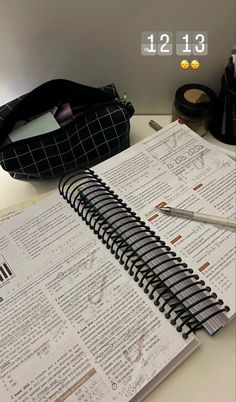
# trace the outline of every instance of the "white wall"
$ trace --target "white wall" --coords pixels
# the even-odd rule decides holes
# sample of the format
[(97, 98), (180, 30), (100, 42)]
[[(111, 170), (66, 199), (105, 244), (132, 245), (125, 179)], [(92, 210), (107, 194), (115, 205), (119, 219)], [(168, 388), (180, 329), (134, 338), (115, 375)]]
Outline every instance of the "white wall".
[[(235, 0), (74, 0), (0, 0), (0, 104), (25, 92), (45, 81), (56, 77), (65, 78), (96, 86), (114, 81), (121, 95), (126, 90), (129, 99), (133, 101), (137, 113), (169, 113), (175, 90), (184, 83), (195, 82), (206, 84), (217, 91), (225, 61), (235, 41), (235, 21), (236, 17)], [(168, 57), (141, 57), (141, 32), (149, 30), (164, 31), (172, 31), (175, 37), (176, 31), (208, 31), (209, 39), (209, 55), (198, 59), (203, 63), (199, 71), (182, 71), (177, 63), (183, 58), (175, 55)]]

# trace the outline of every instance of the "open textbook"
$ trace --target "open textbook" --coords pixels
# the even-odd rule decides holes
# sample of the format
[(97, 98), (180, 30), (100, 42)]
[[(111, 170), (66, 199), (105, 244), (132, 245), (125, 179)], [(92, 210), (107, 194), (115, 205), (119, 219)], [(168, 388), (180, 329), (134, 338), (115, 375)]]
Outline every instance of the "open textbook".
[(234, 163), (226, 156), (217, 151), (185, 126), (174, 123), (147, 139), (90, 170), (76, 173), (61, 180), (58, 192), (43, 200), (19, 215), (0, 225), (0, 314), (1, 330), (0, 395), (3, 402), (60, 401), (121, 401), (141, 400), (198, 346), (199, 342), (194, 333), (203, 327), (211, 334), (215, 333), (231, 319), (235, 312), (234, 298), (235, 290), (234, 247), (235, 233), (232, 229), (165, 216), (155, 210), (157, 205), (163, 204), (234, 217)]

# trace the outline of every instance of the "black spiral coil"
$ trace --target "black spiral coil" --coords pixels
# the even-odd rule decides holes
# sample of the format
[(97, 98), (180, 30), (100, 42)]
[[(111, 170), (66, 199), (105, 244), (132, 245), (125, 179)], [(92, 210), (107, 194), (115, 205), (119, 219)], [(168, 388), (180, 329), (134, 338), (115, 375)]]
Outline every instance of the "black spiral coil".
[[(90, 169), (78, 171), (73, 175), (63, 177), (59, 183), (59, 192), (106, 246), (139, 285), (154, 303), (159, 308), (161, 312), (165, 312), (165, 318), (170, 319), (171, 325), (176, 325), (177, 331), (182, 332), (183, 328), (188, 328), (181, 334), (185, 340), (191, 334), (204, 327), (206, 322), (223, 313), (229, 311), (228, 307), (223, 305), (223, 301), (218, 299), (217, 295), (211, 292), (211, 288), (207, 287), (203, 281), (176, 255), (144, 221), (134, 213), (120, 197)], [(191, 291), (188, 295), (185, 291)]]

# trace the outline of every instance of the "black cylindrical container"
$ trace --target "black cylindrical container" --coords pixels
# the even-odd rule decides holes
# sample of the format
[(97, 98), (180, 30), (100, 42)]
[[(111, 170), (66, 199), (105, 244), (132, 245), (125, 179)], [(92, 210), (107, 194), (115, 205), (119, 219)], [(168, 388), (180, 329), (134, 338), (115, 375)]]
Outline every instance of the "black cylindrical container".
[(227, 144), (236, 145), (236, 89), (230, 87), (224, 74), (221, 81), (221, 89), (214, 119), (212, 121), (210, 127), (210, 131), (213, 136), (219, 140)]

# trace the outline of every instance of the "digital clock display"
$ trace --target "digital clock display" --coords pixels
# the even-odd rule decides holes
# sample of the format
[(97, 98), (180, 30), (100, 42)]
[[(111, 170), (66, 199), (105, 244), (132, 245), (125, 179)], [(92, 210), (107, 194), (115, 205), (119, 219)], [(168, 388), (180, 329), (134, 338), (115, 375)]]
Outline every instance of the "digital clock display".
[(180, 31), (176, 33), (175, 40), (175, 45), (173, 42), (173, 35), (171, 31), (143, 31), (141, 38), (141, 54), (145, 56), (152, 56), (156, 55), (161, 56), (171, 56), (175, 52), (179, 56), (188, 56), (192, 55), (197, 56), (204, 56), (208, 54), (208, 36), (207, 32), (203, 31), (196, 31), (192, 32), (186, 31)]

